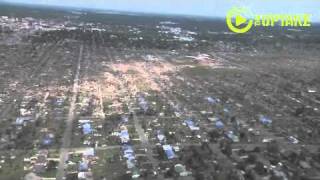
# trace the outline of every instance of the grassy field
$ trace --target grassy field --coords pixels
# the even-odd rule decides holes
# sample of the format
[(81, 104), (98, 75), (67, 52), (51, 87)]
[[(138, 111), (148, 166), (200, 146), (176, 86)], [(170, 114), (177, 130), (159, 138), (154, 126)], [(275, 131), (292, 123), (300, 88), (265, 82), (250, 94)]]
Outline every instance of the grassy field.
[(96, 165), (93, 166), (92, 171), (93, 169), (94, 179), (98, 179), (102, 177), (106, 177), (106, 179), (118, 179), (120, 174), (125, 174), (125, 169), (126, 169), (124, 161), (120, 161), (119, 157), (120, 153), (120, 150), (118, 149), (113, 149), (109, 150), (99, 150), (97, 151), (97, 155), (99, 158)]

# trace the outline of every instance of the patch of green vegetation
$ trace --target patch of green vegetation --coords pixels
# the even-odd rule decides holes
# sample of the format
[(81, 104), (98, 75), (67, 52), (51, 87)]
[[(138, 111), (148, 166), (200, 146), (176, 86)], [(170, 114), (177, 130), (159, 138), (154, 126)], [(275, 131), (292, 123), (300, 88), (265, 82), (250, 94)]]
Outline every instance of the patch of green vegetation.
[[(98, 150), (96, 153), (99, 158), (99, 159), (96, 164), (92, 167), (92, 171), (93, 173), (94, 179), (101, 179), (101, 177), (106, 177), (106, 179), (114, 179), (116, 175), (117, 176), (123, 174), (124, 174), (126, 169), (122, 163), (119, 159), (120, 151), (120, 149), (116, 148), (115, 149), (103, 150)], [(116, 172), (117, 174), (114, 173)]]
[(103, 104), (104, 110), (103, 108), (104, 113), (106, 113), (110, 110), (109, 107), (111, 104), (112, 106), (112, 101), (111, 100), (107, 100), (103, 102)]
[(78, 164), (69, 164), (67, 167), (67, 171), (69, 172), (73, 172), (78, 170)]
[(179, 60), (172, 61), (172, 64), (177, 65), (181, 65), (179, 66), (184, 65), (195, 65), (196, 63), (191, 60), (185, 59), (177, 59)]
[(43, 173), (39, 174), (39, 176), (47, 178), (54, 178), (56, 176), (57, 170), (58, 169), (52, 169), (48, 170)]
[(128, 112), (129, 110), (129, 109), (128, 105), (124, 103), (123, 106), (123, 110), (124, 112)]
[(53, 158), (59, 158), (60, 154), (60, 149), (55, 149), (51, 148), (49, 151), (50, 157)]
[(130, 69), (125, 73), (129, 74), (133, 74), (132, 75), (139, 73), (138, 72), (132, 69)]
[(207, 66), (197, 66), (193, 67), (187, 67), (182, 70), (182, 73), (188, 76), (197, 76), (207, 78), (207, 77), (226, 78), (230, 77), (234, 78), (246, 76), (251, 76), (251, 74), (249, 74), (241, 69), (229, 68), (217, 68), (213, 69)]
[(105, 119), (107, 120), (105, 121), (118, 122), (119, 122), (120, 118), (121, 120), (121, 115), (117, 113), (114, 113), (108, 116), (107, 115)]
[(23, 177), (25, 173), (24, 169), (23, 158), (24, 153), (22, 152), (14, 155), (15, 157), (16, 155), (15, 159), (10, 159), (10, 158), (12, 155), (6, 153), (2, 154), (1, 152), (1, 156), (7, 157), (4, 159), (5, 161), (6, 162), (1, 164), (0, 173), (0, 179), (7, 180), (21, 179), (21, 177)]
[(0, 173), (0, 179), (13, 180), (17, 179), (17, 180), (24, 176), (24, 172), (23, 169), (19, 168), (1, 168)]
[(137, 88), (142, 92), (149, 91), (150, 89), (149, 85), (145, 82), (140, 81), (142, 82), (136, 84)]
[(126, 128), (128, 128), (128, 133), (131, 135), (135, 133), (136, 131), (134, 126), (130, 126)]
[(216, 74), (215, 70), (212, 69), (208, 67), (204, 66), (197, 66), (195, 67), (187, 67), (182, 70), (182, 72), (186, 74), (186, 75), (193, 76), (212, 76)]
[(72, 154), (74, 155), (70, 156), (69, 160), (76, 163), (81, 161), (81, 155), (79, 154)]

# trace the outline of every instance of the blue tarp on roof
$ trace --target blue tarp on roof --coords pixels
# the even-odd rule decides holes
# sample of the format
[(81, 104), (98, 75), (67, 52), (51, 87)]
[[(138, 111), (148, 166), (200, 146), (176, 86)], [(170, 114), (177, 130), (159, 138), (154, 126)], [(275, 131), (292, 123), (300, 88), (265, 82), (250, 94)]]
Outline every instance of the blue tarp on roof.
[(29, 121), (33, 119), (31, 116), (26, 116), (28, 117), (17, 117), (16, 122), (17, 125), (21, 125), (25, 122)]
[(148, 109), (148, 104), (144, 97), (140, 96), (138, 99), (139, 103), (139, 106), (145, 111), (149, 110)]
[(239, 142), (239, 137), (236, 135), (235, 135), (233, 131), (228, 131), (226, 134), (226, 136), (234, 142)]
[(120, 133), (120, 138), (128, 138), (129, 140), (129, 134), (127, 130), (122, 130)]
[(139, 104), (141, 108), (145, 111), (148, 109), (148, 106), (146, 102), (144, 101), (142, 102), (139, 103)]
[(259, 118), (260, 122), (263, 124), (268, 125), (272, 123), (272, 120), (271, 119), (266, 117), (266, 116), (261, 115)]
[(195, 125), (194, 121), (190, 118), (184, 121), (191, 130), (197, 130), (200, 128), (196, 126)]
[(64, 102), (64, 99), (60, 98), (57, 98), (55, 102), (55, 105), (60, 106), (62, 106)]
[(132, 146), (128, 145), (123, 145), (125, 146), (122, 146), (123, 153), (125, 158), (127, 158), (129, 160), (134, 160), (135, 159), (134, 152)]
[(120, 138), (122, 143), (128, 143), (128, 142), (130, 139), (129, 135), (128, 130), (121, 130), (120, 134), (119, 135)]
[(207, 101), (212, 104), (216, 103), (215, 99), (214, 99), (211, 97), (207, 97)]
[(192, 126), (194, 127), (194, 123), (192, 119), (189, 119), (185, 120), (185, 122), (189, 127)]
[(122, 123), (123, 122), (128, 122), (128, 117), (126, 116), (121, 116)]
[(222, 121), (218, 120), (218, 122), (217, 120), (215, 124), (216, 128), (220, 129), (224, 128), (224, 125)]
[(215, 104), (221, 101), (217, 98), (213, 97), (208, 97), (205, 99), (209, 102), (207, 103), (213, 104)]
[(135, 158), (134, 154), (132, 153), (127, 153), (129, 154), (124, 154), (124, 157), (129, 160), (134, 160)]
[(169, 145), (163, 145), (163, 150), (164, 150), (166, 155), (168, 159), (172, 159), (175, 158), (175, 154), (172, 147)]
[(79, 167), (79, 171), (87, 171), (88, 169), (88, 164), (84, 162), (80, 162)]
[(48, 145), (52, 144), (53, 140), (53, 139), (49, 137), (45, 137), (44, 139), (43, 137), (42, 144), (44, 145)]
[(132, 150), (132, 146), (130, 145), (124, 144), (126, 145), (123, 145), (121, 146), (123, 151), (128, 150)]
[(84, 135), (89, 134), (92, 132), (91, 126), (92, 125), (88, 123), (84, 123), (82, 126), (83, 134), (86, 134)]

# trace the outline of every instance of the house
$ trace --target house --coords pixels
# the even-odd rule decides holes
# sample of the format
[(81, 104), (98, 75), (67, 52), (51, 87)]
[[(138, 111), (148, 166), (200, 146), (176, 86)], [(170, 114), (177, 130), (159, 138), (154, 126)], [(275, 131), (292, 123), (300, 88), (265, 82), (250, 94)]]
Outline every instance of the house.
[(20, 108), (19, 112), (20, 110), (20, 115), (23, 116), (31, 116), (32, 115), (34, 110), (32, 109)]
[(175, 158), (175, 154), (171, 145), (163, 145), (162, 148), (163, 146), (163, 150), (164, 150), (166, 155), (168, 159), (172, 159)]
[(121, 121), (124, 123), (128, 122), (128, 116), (124, 115), (121, 116)]
[(128, 145), (124, 145), (123, 147), (122, 145), (123, 153), (125, 155), (123, 155), (126, 159), (130, 160), (134, 160), (135, 159), (134, 152), (132, 146)]
[(128, 130), (121, 130), (120, 135), (121, 143), (128, 143), (130, 139), (129, 136)]
[(126, 126), (121, 126), (120, 128), (121, 130), (119, 134), (119, 136), (121, 140), (121, 142), (122, 144), (127, 143), (131, 140), (130, 139), (129, 133)]
[(47, 158), (49, 153), (49, 151), (47, 150), (40, 150), (38, 153), (38, 159), (43, 157)]
[(91, 120), (83, 119), (85, 120), (81, 119), (78, 121), (80, 124), (89, 123), (93, 122)]
[(36, 173), (31, 172), (27, 174), (26, 175), (24, 178), (24, 180), (41, 180), (43, 179), (35, 174)]
[(15, 124), (18, 125), (24, 125), (24, 123), (34, 120), (33, 119), (31, 116), (26, 116), (24, 117), (17, 117), (16, 120)]
[(54, 103), (56, 106), (63, 106), (64, 102), (64, 98), (62, 97), (57, 97), (57, 98)]
[(133, 146), (127, 145), (123, 145), (122, 148), (123, 153), (123, 157), (127, 159), (126, 162), (127, 168), (129, 169), (133, 169), (133, 172), (136, 167), (135, 162), (136, 157), (135, 159), (134, 151), (132, 147)]
[(213, 97), (206, 97), (206, 101), (207, 100), (209, 104), (215, 104), (220, 102), (221, 101), (217, 98)]
[(131, 169), (135, 167), (135, 164), (133, 160), (129, 160), (129, 158), (126, 162), (128, 170), (129, 169)]
[(162, 143), (166, 141), (166, 138), (162, 131), (158, 130), (157, 133), (157, 139), (158, 139), (160, 143)]
[(54, 140), (54, 134), (50, 133), (48, 134), (46, 134), (43, 138), (41, 143), (43, 144), (41, 145), (47, 146), (52, 144)]
[(92, 172), (79, 172), (78, 175), (78, 179), (81, 180), (89, 180), (93, 179), (92, 176)]
[(265, 116), (261, 115), (259, 116), (259, 120), (262, 124), (266, 125), (270, 125), (272, 122), (273, 121), (269, 118)]
[(79, 168), (78, 168), (80, 172), (84, 172), (88, 171), (88, 162), (87, 161), (83, 161), (79, 163)]
[(240, 141), (238, 136), (232, 131), (228, 131), (226, 134), (227, 137), (234, 142), (239, 142)]
[(140, 174), (138, 169), (136, 168), (135, 167), (132, 171), (132, 176), (131, 174), (132, 179), (136, 179), (140, 177)]
[(192, 131), (200, 130), (199, 129), (199, 127), (195, 126), (195, 124), (191, 118), (188, 119), (184, 121), (190, 129)]
[(224, 127), (224, 125), (222, 121), (218, 120), (217, 122), (216, 120), (215, 127), (218, 129), (223, 129)]
[(46, 165), (41, 163), (37, 163), (33, 165), (33, 171), (38, 174), (40, 173), (44, 173), (45, 172), (47, 167), (46, 166)]
[(176, 173), (178, 173), (181, 177), (185, 177), (192, 174), (192, 172), (187, 171), (185, 166), (181, 164), (176, 164), (174, 167)]
[(47, 159), (48, 155), (48, 151), (46, 150), (40, 150), (37, 156), (37, 158), (35, 164), (33, 166), (33, 171), (37, 173), (42, 173), (46, 171), (47, 167), (48, 160)]
[(82, 152), (82, 155), (86, 157), (93, 157), (95, 155), (94, 148), (88, 148)]
[[(211, 122), (215, 122), (219, 120), (219, 118), (217, 117), (208, 117), (207, 119)], [(212, 113), (212, 112), (211, 111), (211, 113)], [(208, 114), (209, 114), (209, 113), (208, 112)]]
[(82, 130), (84, 135), (90, 134), (92, 131), (91, 124), (87, 123), (83, 123), (85, 124), (82, 124)]
[(144, 97), (143, 96), (139, 96), (138, 99), (138, 101), (140, 108), (144, 110), (145, 113), (148, 109), (148, 104)]

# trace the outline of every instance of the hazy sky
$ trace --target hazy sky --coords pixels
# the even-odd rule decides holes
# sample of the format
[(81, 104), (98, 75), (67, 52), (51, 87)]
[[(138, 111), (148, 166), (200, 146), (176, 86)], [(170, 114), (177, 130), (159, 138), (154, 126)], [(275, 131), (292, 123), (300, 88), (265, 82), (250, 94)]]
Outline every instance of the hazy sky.
[(92, 8), (96, 8), (110, 10), (114, 10), (138, 12), (165, 13), (163, 14), (180, 14), (193, 15), (208, 16), (215, 17), (213, 16), (223, 17), (230, 8), (234, 6), (244, 6), (249, 8), (253, 13), (309, 13), (313, 14), (313, 20), (320, 21), (320, 0), (112, 0), (114, 1), (108, 0), (4, 0), (8, 2), (18, 2), (36, 4), (41, 4), (65, 6)]

